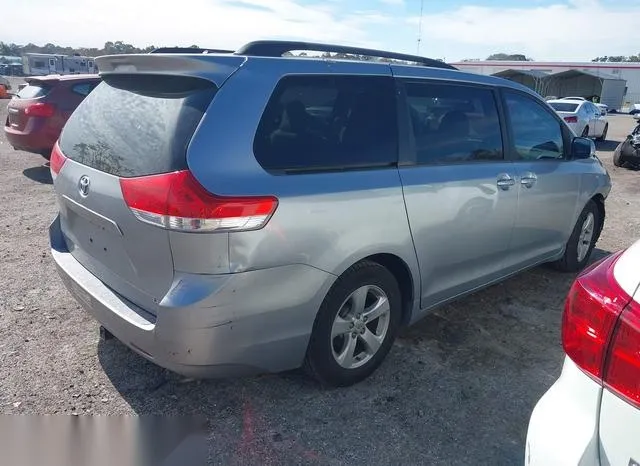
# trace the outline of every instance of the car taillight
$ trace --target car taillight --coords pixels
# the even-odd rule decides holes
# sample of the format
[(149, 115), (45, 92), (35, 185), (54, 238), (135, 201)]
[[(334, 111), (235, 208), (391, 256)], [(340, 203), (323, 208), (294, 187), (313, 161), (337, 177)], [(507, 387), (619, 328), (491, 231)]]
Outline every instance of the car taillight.
[(55, 112), (55, 108), (52, 104), (48, 103), (36, 103), (27, 106), (24, 110), (25, 115), (32, 117), (42, 117), (47, 118), (53, 116)]
[(568, 117), (564, 117), (564, 121), (568, 123), (577, 123), (578, 121), (578, 120), (577, 116), (566, 116)]
[(562, 339), (565, 352), (585, 373), (597, 381), (628, 400), (640, 404), (640, 308), (615, 280), (613, 273), (615, 265), (622, 253), (618, 252), (586, 270), (575, 281), (566, 301), (562, 324)]
[(189, 170), (164, 174), (120, 179), (121, 188), (125, 202), (133, 213), (139, 220), (168, 229), (186, 231), (243, 231), (259, 229), (265, 226), (277, 208), (278, 202), (277, 198), (269, 196), (231, 197), (219, 196), (212, 194), (199, 184)]
[(608, 388), (636, 406), (640, 408), (640, 305), (633, 300), (623, 311), (613, 336), (605, 372), (604, 383)]
[(59, 147), (58, 143), (56, 143), (53, 148), (51, 153), (50, 160), (50, 170), (53, 178), (57, 177), (67, 159), (67, 157), (63, 155)]

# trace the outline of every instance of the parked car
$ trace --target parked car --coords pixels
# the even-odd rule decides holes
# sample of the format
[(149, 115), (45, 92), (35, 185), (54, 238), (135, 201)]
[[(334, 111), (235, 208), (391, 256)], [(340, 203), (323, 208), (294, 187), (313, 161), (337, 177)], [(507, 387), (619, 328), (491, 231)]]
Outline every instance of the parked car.
[(530, 466), (539, 465), (547, 466), (576, 464), (593, 465), (640, 465), (640, 351), (640, 268), (640, 241), (627, 250), (607, 257), (584, 271), (574, 283), (567, 298), (562, 323), (562, 339), (566, 356), (561, 376), (536, 405), (530, 420), (526, 445), (525, 463)]
[[(522, 85), (499, 78), (460, 72), (440, 61), (387, 52), (321, 44), (269, 41), (252, 43), (233, 54), (151, 54), (98, 58), (103, 81), (80, 105), (69, 120), (52, 155), (51, 170), (61, 212), (49, 230), (53, 257), (66, 287), (107, 330), (138, 353), (164, 367), (189, 376), (223, 376), (265, 371), (274, 372), (305, 366), (318, 380), (329, 385), (348, 385), (364, 379), (378, 367), (390, 349), (400, 327), (416, 322), (434, 307), (542, 263), (551, 262), (560, 270), (576, 271), (585, 266), (602, 229), (611, 181), (590, 140), (577, 137), (537, 94)], [(366, 61), (281, 57), (291, 50), (330, 51), (421, 62), (419, 66)]]
[(558, 100), (566, 100), (583, 101), (587, 101), (587, 99), (583, 97), (564, 97)]
[(609, 112), (609, 108), (606, 104), (596, 103), (597, 104), (593, 104), (600, 110), (602, 116), (607, 116), (607, 115)]
[(11, 86), (9, 80), (5, 77), (0, 75), (0, 99), (2, 99), (10, 97), (8, 91), (11, 90)]
[(629, 114), (634, 115), (640, 113), (640, 103), (634, 103), (636, 104), (632, 104), (629, 111)]
[(574, 133), (583, 137), (588, 137), (595, 138), (599, 140), (606, 140), (609, 125), (606, 117), (602, 115), (601, 110), (594, 104), (588, 101), (582, 100), (559, 99), (559, 100), (546, 101), (564, 120)]
[(26, 78), (27, 85), (21, 88), (8, 104), (8, 115), (4, 128), (5, 134), (9, 142), (15, 149), (38, 153), (48, 159), (52, 149), (62, 129), (69, 117), (75, 109), (100, 81), (98, 75), (77, 75), (63, 76), (52, 75), (35, 78)]

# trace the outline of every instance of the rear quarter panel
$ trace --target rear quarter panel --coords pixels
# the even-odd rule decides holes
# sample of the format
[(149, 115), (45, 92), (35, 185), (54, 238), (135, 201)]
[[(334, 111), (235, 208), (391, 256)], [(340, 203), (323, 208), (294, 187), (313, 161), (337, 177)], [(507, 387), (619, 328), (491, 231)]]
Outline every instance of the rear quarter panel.
[(417, 262), (408, 224), (399, 174), (396, 168), (341, 172), (288, 175), (276, 175), (266, 172), (257, 162), (253, 153), (253, 141), (261, 116), (280, 78), (288, 74), (349, 74), (392, 75), (388, 65), (294, 59), (252, 58), (227, 81), (217, 94), (189, 148), (188, 163), (196, 178), (211, 192), (222, 195), (276, 195), (279, 200), (278, 208), (267, 226), (261, 230), (229, 234), (230, 272), (238, 272), (294, 264), (306, 264), (337, 276), (358, 261), (373, 254), (388, 253), (399, 257), (407, 266), (414, 277), (414, 283), (419, 284)]

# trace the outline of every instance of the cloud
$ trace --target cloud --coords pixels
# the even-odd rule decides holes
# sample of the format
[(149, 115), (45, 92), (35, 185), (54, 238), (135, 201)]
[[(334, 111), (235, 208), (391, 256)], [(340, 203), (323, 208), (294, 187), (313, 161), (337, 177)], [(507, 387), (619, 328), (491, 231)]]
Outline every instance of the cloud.
[(82, 2), (67, 0), (57, 0), (54, 7), (49, 0), (29, 0), (15, 3), (11, 12), (12, 21), (3, 23), (2, 40), (24, 44), (28, 42), (54, 42), (62, 45), (100, 47), (107, 41), (122, 40), (138, 46), (152, 45), (189, 45), (194, 43), (204, 47), (235, 48), (251, 40), (270, 38), (302, 39), (335, 42), (356, 45), (372, 45), (364, 28), (371, 23), (380, 23), (382, 17), (376, 14), (360, 15), (339, 13), (339, 4), (326, 2), (305, 6), (294, 0), (191, 0), (178, 6), (174, 1), (140, 0), (86, 0)]
[[(618, 3), (607, 3), (600, 0), (571, 0), (570, 2), (538, 7), (497, 8), (477, 6), (466, 6), (443, 12), (423, 15), (423, 43), (431, 45), (436, 55), (460, 58), (484, 58), (494, 52), (522, 53), (537, 59), (589, 60), (601, 55), (636, 54), (640, 48), (635, 44), (631, 25), (640, 24), (640, 5), (627, 3), (624, 8)], [(410, 24), (417, 24), (418, 18), (409, 19)]]

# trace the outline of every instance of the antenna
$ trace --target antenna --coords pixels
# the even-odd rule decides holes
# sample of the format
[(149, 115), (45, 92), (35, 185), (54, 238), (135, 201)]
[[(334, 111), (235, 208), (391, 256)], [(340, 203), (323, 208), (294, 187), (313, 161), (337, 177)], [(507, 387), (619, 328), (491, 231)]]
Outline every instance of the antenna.
[(417, 49), (417, 53), (419, 56), (420, 52), (422, 37), (422, 26), (423, 18), (424, 4), (424, 0), (421, 0), (421, 4), (419, 22), (418, 28)]

